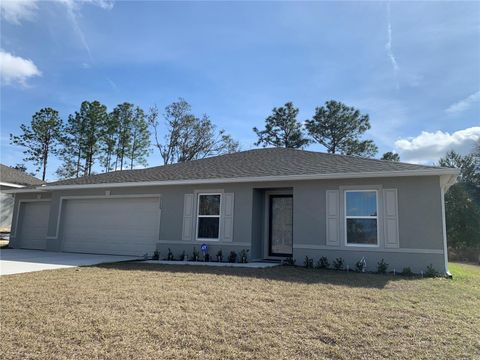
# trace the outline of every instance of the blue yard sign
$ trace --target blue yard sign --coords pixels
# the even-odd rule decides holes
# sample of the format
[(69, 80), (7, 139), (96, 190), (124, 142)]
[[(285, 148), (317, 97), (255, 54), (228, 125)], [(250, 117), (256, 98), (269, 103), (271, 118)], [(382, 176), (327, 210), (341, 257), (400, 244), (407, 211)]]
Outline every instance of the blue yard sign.
[(207, 253), (208, 249), (208, 245), (204, 243), (205, 244), (202, 244), (200, 248), (202, 252), (203, 253)]

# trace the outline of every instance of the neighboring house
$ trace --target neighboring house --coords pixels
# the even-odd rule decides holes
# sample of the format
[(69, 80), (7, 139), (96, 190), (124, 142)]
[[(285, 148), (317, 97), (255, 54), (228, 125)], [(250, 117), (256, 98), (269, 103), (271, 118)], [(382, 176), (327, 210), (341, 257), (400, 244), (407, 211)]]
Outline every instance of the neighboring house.
[(21, 188), (28, 186), (40, 185), (44, 184), (44, 182), (24, 172), (2, 164), (0, 164), (0, 232), (9, 232), (12, 221), (12, 216), (14, 201), (13, 196), (4, 192), (5, 190), (9, 190)]
[(317, 261), (322, 255), (331, 260), (341, 256), (352, 269), (357, 261), (365, 257), (368, 270), (374, 270), (382, 258), (399, 272), (406, 266), (419, 273), (431, 264), (437, 271), (447, 272), (447, 260), (443, 193), (454, 183), (458, 173), (455, 169), (434, 167), (290, 149), (274, 148), (252, 150), (183, 163), (136, 170), (124, 170), (50, 183), (33, 189), (16, 189), (14, 227), (11, 243), (12, 247), (88, 253), (142, 255), (159, 249), (161, 258), (166, 257), (169, 248), (177, 257), (183, 250), (190, 254), (203, 243), (208, 245), (211, 256), (221, 249), (226, 257), (230, 251), (249, 250), (249, 259), (280, 259), (292, 256), (301, 265), (306, 255)]

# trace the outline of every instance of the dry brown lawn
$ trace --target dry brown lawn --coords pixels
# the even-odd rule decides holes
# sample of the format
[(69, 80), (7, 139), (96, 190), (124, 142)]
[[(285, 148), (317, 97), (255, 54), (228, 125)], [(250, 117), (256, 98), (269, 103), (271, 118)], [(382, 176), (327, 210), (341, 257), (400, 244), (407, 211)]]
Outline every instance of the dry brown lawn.
[(480, 359), (480, 266), (452, 264), (453, 279), (412, 279), (370, 274), (345, 273), (286, 267), (267, 269), (244, 269), (164, 266), (136, 263), (125, 263), (6, 276), (0, 277), (1, 305), (0, 358), (7, 359), (306, 359), (332, 358), (337, 359), (414, 358), (445, 359)]

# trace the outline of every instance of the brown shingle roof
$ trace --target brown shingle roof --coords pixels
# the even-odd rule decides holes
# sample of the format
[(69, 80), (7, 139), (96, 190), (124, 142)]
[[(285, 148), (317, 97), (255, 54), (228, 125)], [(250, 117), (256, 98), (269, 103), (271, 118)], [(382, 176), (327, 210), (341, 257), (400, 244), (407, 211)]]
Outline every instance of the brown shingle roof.
[(24, 186), (37, 185), (41, 185), (45, 183), (43, 181), (24, 172), (10, 167), (2, 164), (0, 164), (0, 181), (2, 182), (15, 184)]
[(376, 172), (432, 170), (439, 169), (438, 167), (362, 158), (358, 157), (282, 148), (269, 148), (265, 149), (257, 149), (202, 159), (188, 162), (142, 169), (117, 171), (55, 182), (47, 184), (51, 186), (60, 185), (78, 185), (135, 182), (218, 179), (278, 176), (335, 174)]

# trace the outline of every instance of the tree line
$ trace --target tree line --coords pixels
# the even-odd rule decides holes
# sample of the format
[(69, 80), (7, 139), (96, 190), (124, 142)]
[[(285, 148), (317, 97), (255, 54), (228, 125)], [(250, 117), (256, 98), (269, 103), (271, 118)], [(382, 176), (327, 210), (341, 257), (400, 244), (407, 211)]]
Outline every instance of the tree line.
[[(140, 166), (148, 166), (147, 158), (155, 149), (165, 164), (171, 164), (239, 151), (239, 142), (222, 129), (218, 129), (208, 115), (196, 116), (189, 103), (181, 98), (166, 106), (162, 114), (155, 105), (146, 112), (140, 107), (128, 102), (121, 103), (108, 112), (107, 106), (97, 101), (83, 101), (79, 109), (63, 120), (56, 109), (48, 107), (41, 109), (33, 115), (30, 124), (21, 124), (19, 135), (10, 134), (11, 143), (24, 147), (25, 161), (32, 163), (45, 181), (49, 161), (53, 155), (61, 161), (61, 165), (55, 172), (60, 179), (92, 175), (98, 168), (102, 172), (130, 169)], [(379, 150), (372, 140), (361, 140), (361, 136), (370, 128), (369, 115), (361, 114), (359, 110), (336, 101), (332, 100), (316, 108), (314, 116), (302, 124), (296, 119), (299, 111), (290, 101), (283, 106), (273, 108), (272, 113), (265, 119), (265, 129), (252, 128), (259, 140), (254, 145), (294, 148), (304, 148), (313, 143), (317, 143), (325, 147), (327, 152), (368, 157), (374, 157)], [(385, 160), (400, 161), (397, 153), (388, 152), (381, 157)]]
[[(148, 166), (147, 157), (152, 151), (152, 128), (154, 136), (153, 145), (159, 152), (164, 164), (170, 164), (238, 151), (240, 144), (223, 130), (218, 128), (206, 114), (200, 117), (193, 114), (190, 105), (182, 98), (166, 107), (163, 115), (164, 123), (160, 125), (160, 115), (156, 105), (146, 112), (140, 107), (127, 102), (118, 105), (109, 112), (106, 106), (97, 101), (83, 101), (78, 111), (69, 115), (66, 121), (61, 118), (58, 111), (49, 107), (41, 109), (33, 115), (30, 124), (21, 124), (19, 135), (10, 134), (11, 143), (24, 147), (25, 161), (34, 164), (37, 173), (41, 172), (44, 181), (51, 156), (57, 157), (61, 162), (61, 166), (56, 170), (56, 175), (61, 179), (92, 175), (99, 169), (103, 172), (130, 169), (140, 166)], [(22, 164), (16, 166), (21, 168)]]
[(458, 168), (460, 171), (456, 184), (452, 185), (445, 195), (445, 207), (447, 230), (448, 245), (450, 249), (456, 250), (460, 250), (459, 259), (467, 258), (472, 261), (480, 261), (480, 140), (478, 140), (476, 146), (471, 153), (462, 156), (454, 151), (450, 151), (439, 161), (438, 165), (446, 167)]

